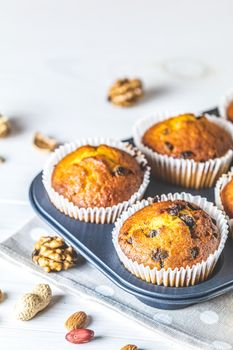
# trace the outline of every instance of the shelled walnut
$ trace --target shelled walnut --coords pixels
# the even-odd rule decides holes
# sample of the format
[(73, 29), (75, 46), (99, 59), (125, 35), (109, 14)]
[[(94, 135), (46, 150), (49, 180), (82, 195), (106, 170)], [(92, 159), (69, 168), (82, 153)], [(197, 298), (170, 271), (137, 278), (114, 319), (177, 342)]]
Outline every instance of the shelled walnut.
[(138, 347), (136, 345), (128, 344), (129, 345), (125, 345), (125, 346), (120, 349), (122, 350), (138, 350)]
[(33, 145), (38, 149), (44, 151), (52, 152), (53, 151), (58, 147), (58, 145), (57, 141), (53, 138), (44, 136), (44, 135), (39, 132), (36, 132), (33, 139)]
[(132, 79), (124, 78), (126, 79), (121, 79), (116, 81), (112, 86), (109, 91), (108, 96), (108, 100), (114, 104), (119, 106), (126, 107), (134, 105), (138, 100), (140, 98), (143, 96), (143, 86), (141, 80), (137, 79)]
[(58, 272), (62, 270), (66, 270), (72, 267), (76, 264), (77, 260), (77, 254), (71, 246), (68, 246), (62, 238), (57, 236), (42, 236), (38, 242), (34, 246), (34, 250), (32, 254), (32, 260), (38, 265), (43, 268), (45, 272), (57, 271)]

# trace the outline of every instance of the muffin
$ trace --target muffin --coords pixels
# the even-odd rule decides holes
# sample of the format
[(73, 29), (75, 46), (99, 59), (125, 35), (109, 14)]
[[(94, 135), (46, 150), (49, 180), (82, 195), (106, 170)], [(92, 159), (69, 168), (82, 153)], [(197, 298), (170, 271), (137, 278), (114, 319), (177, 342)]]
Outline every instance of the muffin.
[(230, 229), (231, 236), (233, 239), (233, 168), (231, 168), (231, 169), (227, 174), (223, 174), (219, 180), (217, 182), (215, 189), (215, 201), (218, 208), (224, 211), (225, 211), (228, 216)]
[(168, 267), (172, 269), (189, 266), (192, 266), (205, 260), (219, 247), (220, 237), (219, 231), (211, 217), (200, 208), (195, 205), (182, 200), (177, 200), (173, 201), (169, 200), (160, 202), (154, 203), (138, 211), (124, 222), (119, 235), (119, 245), (126, 256), (139, 264), (158, 269), (165, 268), (167, 271)]
[(72, 217), (89, 222), (103, 223), (113, 222), (120, 214), (124, 210), (142, 197), (149, 182), (149, 178), (150, 170), (144, 157), (141, 152), (126, 143), (111, 140), (95, 139), (89, 139), (76, 142), (62, 146), (52, 154), (45, 166), (43, 173), (43, 182), (51, 201), (59, 210)]
[(204, 162), (210, 159), (221, 157), (232, 147), (233, 142), (230, 134), (218, 125), (209, 120), (204, 116), (199, 116), (197, 117), (193, 114), (183, 114), (155, 124), (146, 131), (142, 139), (143, 144), (159, 154), (167, 155), (174, 158), (191, 159), (195, 160), (197, 162)]
[(220, 103), (218, 108), (220, 116), (228, 120), (233, 123), (233, 90), (229, 90), (221, 99)]
[(52, 176), (52, 186), (56, 192), (66, 198), (77, 206), (85, 208), (92, 207), (109, 207), (128, 200), (139, 188), (143, 180), (143, 171), (136, 159), (124, 151), (104, 144), (97, 146), (86, 145), (78, 148), (64, 157), (55, 167)]
[(222, 200), (223, 207), (226, 213), (229, 217), (229, 218), (233, 218), (233, 179), (231, 179), (223, 188), (220, 195), (221, 197), (221, 202)]
[(233, 121), (233, 100), (232, 100), (227, 107), (226, 111), (227, 119), (231, 121), (232, 123)]
[(138, 277), (152, 283), (174, 286), (188, 285), (197, 283), (205, 279), (210, 275), (221, 252), (227, 236), (228, 229), (227, 222), (223, 214), (204, 199), (186, 194), (176, 195), (167, 195), (157, 201), (150, 199), (147, 201), (142, 201), (140, 205), (134, 205), (133, 210), (126, 215), (123, 214), (117, 223), (113, 235), (113, 242), (120, 259), (129, 270)]
[(233, 126), (228, 122), (222, 119), (212, 116), (205, 115), (197, 116), (193, 114), (182, 114), (174, 117), (159, 115), (143, 119), (137, 122), (133, 130), (135, 144), (146, 156), (151, 166), (154, 175), (168, 182), (190, 188), (195, 188), (212, 187), (219, 176), (228, 170), (233, 156)]

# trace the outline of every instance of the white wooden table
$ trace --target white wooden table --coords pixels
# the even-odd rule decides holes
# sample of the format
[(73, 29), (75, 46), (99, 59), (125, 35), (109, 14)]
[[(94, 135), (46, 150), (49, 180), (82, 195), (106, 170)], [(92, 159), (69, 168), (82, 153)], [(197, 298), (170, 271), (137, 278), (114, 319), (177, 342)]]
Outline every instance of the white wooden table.
[[(33, 214), (28, 204), (28, 187), (32, 178), (41, 168), (47, 156), (32, 147), (31, 142), (34, 132), (38, 131), (56, 136), (61, 141), (90, 136), (99, 135), (123, 138), (130, 136), (133, 123), (137, 118), (154, 111), (166, 110), (175, 111), (198, 111), (214, 107), (225, 90), (233, 86), (233, 48), (232, 43), (233, 23), (232, 18), (233, 4), (232, 0), (198, 0), (194, 2), (165, 0), (161, 1), (155, 0), (140, 1), (122, 0), (115, 1), (101, 0), (95, 2), (90, 0), (48, 0), (32, 1), (0, 0), (0, 111), (14, 119), (15, 130), (11, 137), (0, 141), (0, 155), (6, 158), (6, 163), (0, 165), (0, 240), (7, 237)], [(69, 314), (79, 309), (85, 310), (93, 316), (91, 327), (96, 331), (97, 339), (84, 347), (88, 349), (116, 350), (128, 342), (137, 344), (141, 349), (148, 350), (180, 348), (168, 340), (95, 303), (70, 296), (53, 287), (55, 296), (53, 305), (45, 312), (29, 322), (15, 321), (12, 311), (15, 299), (38, 282), (38, 278), (0, 260), (0, 286), (7, 294), (7, 298), (0, 306), (0, 349), (9, 350), (17, 348), (30, 349), (61, 349), (74, 348), (64, 340), (64, 321)], [(143, 78), (147, 92), (145, 99), (136, 107), (129, 109), (116, 108), (106, 102), (107, 89), (114, 79), (128, 75)]]

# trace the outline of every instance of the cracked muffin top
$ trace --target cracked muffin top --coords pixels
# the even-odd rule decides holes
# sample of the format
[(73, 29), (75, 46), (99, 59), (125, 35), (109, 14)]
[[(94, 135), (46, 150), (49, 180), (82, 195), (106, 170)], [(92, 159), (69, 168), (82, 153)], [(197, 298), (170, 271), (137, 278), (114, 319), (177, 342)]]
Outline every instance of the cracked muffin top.
[(231, 220), (233, 217), (233, 179), (231, 179), (223, 188), (220, 195), (221, 197), (222, 204), (226, 213), (229, 217)]
[(57, 192), (79, 207), (87, 208), (88, 207), (109, 207), (130, 199), (133, 194), (137, 192), (143, 180), (144, 173), (136, 159), (126, 152), (116, 148), (105, 145), (100, 145), (96, 147), (88, 145), (85, 145), (77, 149), (63, 158), (55, 167), (52, 176), (52, 188)]
[(218, 248), (220, 241), (220, 233), (214, 220), (204, 211), (199, 207), (191, 203), (181, 200), (169, 201), (171, 200), (154, 203), (143, 208), (135, 213), (126, 220), (121, 228), (118, 238), (118, 242), (122, 250), (127, 257), (133, 261), (148, 266), (152, 269), (170, 268), (172, 269), (189, 266), (205, 261)]
[(231, 136), (223, 129), (218, 125), (210, 121), (204, 116), (197, 117), (193, 114), (183, 114), (158, 123), (148, 129), (143, 136), (142, 140), (143, 144), (159, 154), (167, 155), (175, 158), (192, 159), (198, 162), (201, 162), (224, 156), (228, 150), (232, 148), (233, 142)]

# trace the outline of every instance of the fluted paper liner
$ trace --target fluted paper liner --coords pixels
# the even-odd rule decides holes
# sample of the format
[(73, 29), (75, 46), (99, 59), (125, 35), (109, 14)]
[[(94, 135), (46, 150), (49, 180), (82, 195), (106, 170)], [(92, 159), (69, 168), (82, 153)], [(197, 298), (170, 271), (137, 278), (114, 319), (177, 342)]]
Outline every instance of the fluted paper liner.
[[(149, 183), (150, 173), (150, 168), (147, 164), (147, 161), (142, 153), (128, 143), (115, 140), (108, 138), (89, 138), (87, 139), (79, 140), (69, 143), (67, 143), (61, 146), (52, 153), (45, 165), (43, 172), (42, 180), (49, 197), (51, 201), (55, 206), (58, 209), (63, 213), (77, 220), (94, 223), (113, 223), (120, 215), (120, 214), (130, 206), (142, 198)], [(55, 165), (68, 154), (80, 147), (87, 144), (93, 146), (97, 146), (101, 144), (105, 144), (125, 151), (136, 159), (138, 163), (142, 165), (144, 169), (145, 167), (143, 181), (137, 192), (134, 193), (128, 201), (125, 201), (111, 207), (106, 207), (82, 208), (77, 206), (62, 195), (55, 191), (52, 186), (52, 175)]]
[[(135, 125), (133, 129), (133, 135), (135, 144), (145, 155), (148, 160), (149, 164), (154, 175), (171, 183), (188, 188), (195, 188), (195, 189), (212, 187), (218, 178), (229, 169), (233, 156), (233, 151), (231, 148), (224, 156), (203, 162), (199, 162), (189, 159), (184, 159), (174, 158), (170, 156), (157, 153), (143, 144), (142, 142), (142, 138), (145, 132), (154, 124), (170, 118), (171, 114), (159, 114), (139, 120)], [(229, 122), (221, 118), (220, 118), (206, 114), (204, 115), (212, 122), (216, 123), (230, 134), (233, 141), (233, 125)]]
[(170, 268), (166, 270), (165, 268), (159, 269), (155, 268), (151, 269), (149, 266), (145, 266), (130, 259), (123, 253), (118, 242), (118, 237), (122, 226), (125, 220), (139, 210), (153, 203), (153, 198), (149, 198), (135, 204), (121, 215), (121, 216), (116, 222), (112, 233), (114, 246), (121, 261), (128, 270), (137, 277), (150, 283), (172, 287), (183, 287), (193, 285), (205, 280), (210, 276), (213, 270), (224, 247), (228, 233), (228, 223), (225, 214), (210, 202), (199, 196), (193, 196), (187, 193), (180, 193), (170, 194), (166, 195), (162, 195), (159, 197), (161, 201), (171, 200), (175, 200), (179, 199), (196, 204), (210, 215), (215, 220), (221, 235), (219, 247), (214, 253), (209, 256), (207, 260), (192, 266), (183, 267), (174, 269)]
[(233, 89), (230, 89), (221, 99), (218, 108), (220, 116), (221, 117), (225, 119), (228, 119), (227, 114), (227, 108), (229, 105), (233, 100)]
[[(221, 196), (221, 192), (225, 185), (232, 180), (233, 176), (233, 168), (232, 166), (230, 170), (227, 174), (223, 174), (217, 182), (215, 188), (215, 202), (218, 208), (221, 210), (225, 211), (222, 201)], [(233, 219), (227, 216), (230, 229), (230, 235), (233, 240)]]

